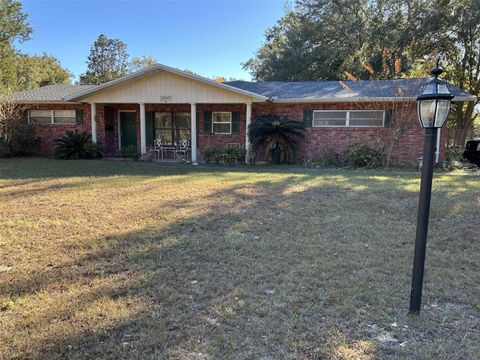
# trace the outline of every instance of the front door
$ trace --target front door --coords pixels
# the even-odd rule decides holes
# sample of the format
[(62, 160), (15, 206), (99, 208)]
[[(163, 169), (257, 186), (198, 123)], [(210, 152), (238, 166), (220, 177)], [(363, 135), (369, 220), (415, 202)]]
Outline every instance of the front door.
[(128, 147), (132, 147), (136, 150), (137, 143), (136, 136), (136, 112), (128, 112), (120, 111), (119, 115), (120, 119), (120, 145), (121, 149)]

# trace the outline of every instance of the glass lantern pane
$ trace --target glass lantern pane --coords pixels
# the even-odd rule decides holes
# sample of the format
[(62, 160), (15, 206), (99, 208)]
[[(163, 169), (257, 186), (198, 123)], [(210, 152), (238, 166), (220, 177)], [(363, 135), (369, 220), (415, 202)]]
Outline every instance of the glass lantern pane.
[(435, 127), (442, 127), (448, 115), (450, 108), (450, 101), (448, 100), (437, 100), (437, 110), (435, 120)]
[(434, 126), (434, 122), (435, 110), (436, 101), (434, 100), (422, 100), (418, 102), (418, 114), (420, 122), (422, 127), (426, 128)]
[(442, 83), (441, 83), (439, 84), (438, 85), (438, 93), (441, 94), (451, 94), (446, 84)]

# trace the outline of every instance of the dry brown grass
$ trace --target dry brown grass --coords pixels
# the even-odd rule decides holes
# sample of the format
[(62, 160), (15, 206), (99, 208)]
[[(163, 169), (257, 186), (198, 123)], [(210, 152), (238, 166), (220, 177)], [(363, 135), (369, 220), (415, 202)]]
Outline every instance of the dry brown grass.
[(480, 275), (479, 261), (480, 177), (435, 175), (423, 311), (420, 317), (407, 316), (419, 178), (418, 172), (326, 170), (312, 171), (290, 168), (229, 169), (99, 161), (58, 161), (43, 159), (13, 159), (1, 162), (0, 189), (0, 359), (31, 358), (274, 359), (475, 359), (480, 352)]

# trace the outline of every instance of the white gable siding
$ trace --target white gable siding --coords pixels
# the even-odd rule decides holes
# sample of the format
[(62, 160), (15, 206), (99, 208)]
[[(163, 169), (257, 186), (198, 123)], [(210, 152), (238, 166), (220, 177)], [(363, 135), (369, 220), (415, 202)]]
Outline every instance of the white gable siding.
[[(161, 71), (151, 75), (140, 78), (114, 88), (94, 94), (82, 100), (86, 102), (105, 103), (137, 103), (141, 102), (146, 103), (243, 103), (253, 101), (251, 97), (233, 92), (226, 89), (217, 88), (203, 83), (174, 74), (165, 71)], [(166, 101), (161, 97), (172, 97)]]

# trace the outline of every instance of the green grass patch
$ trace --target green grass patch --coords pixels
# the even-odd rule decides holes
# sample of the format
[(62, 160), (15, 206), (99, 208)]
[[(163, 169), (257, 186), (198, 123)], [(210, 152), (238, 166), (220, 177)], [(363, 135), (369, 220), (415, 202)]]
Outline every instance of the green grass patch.
[(232, 168), (105, 161), (66, 161), (43, 159), (7, 159), (0, 164), (0, 358), (33, 358), (274, 359), (475, 359), (480, 352), (480, 263), (479, 259), (480, 177), (435, 173), (422, 316), (407, 316), (420, 174), (412, 171), (307, 170), (296, 167), (244, 167)]

